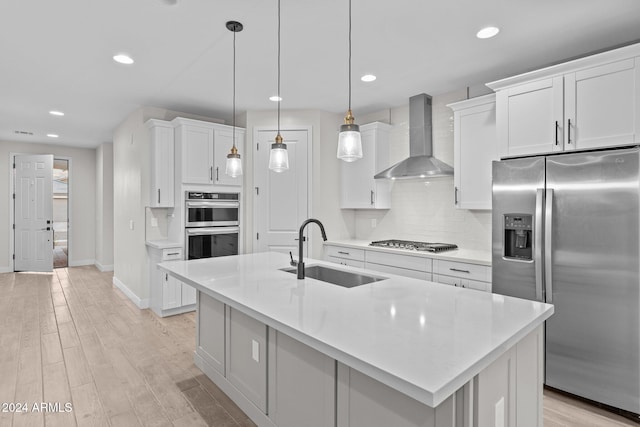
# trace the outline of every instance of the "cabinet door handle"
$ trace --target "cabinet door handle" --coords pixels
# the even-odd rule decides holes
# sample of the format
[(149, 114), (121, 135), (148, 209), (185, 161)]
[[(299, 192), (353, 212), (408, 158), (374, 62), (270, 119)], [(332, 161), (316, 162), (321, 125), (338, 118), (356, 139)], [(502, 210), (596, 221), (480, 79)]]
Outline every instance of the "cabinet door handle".
[(165, 273), (165, 281), (168, 281), (168, 273)]
[(370, 197), (371, 205), (374, 205), (375, 202), (374, 198), (374, 194), (375, 194), (373, 190), (371, 190), (371, 195)]
[(213, 181), (213, 166), (210, 166), (210, 181)]
[(219, 167), (216, 167), (216, 181), (219, 181)]
[(158, 191), (158, 203), (162, 202), (161, 201), (161, 191), (160, 189), (156, 190)]
[(567, 128), (568, 134), (568, 144), (571, 144), (571, 119), (568, 119), (568, 130)]
[(340, 254), (347, 255), (351, 255), (350, 254), (349, 252), (339, 251), (337, 252)]
[(464, 273), (470, 274), (470, 271), (468, 270), (459, 269), (455, 268), (450, 268), (450, 271), (452, 271)]
[(555, 121), (555, 145), (557, 146), (559, 144), (558, 135), (559, 122), (557, 121)]
[(458, 190), (457, 186), (455, 187), (454, 188), (454, 205), (457, 205), (458, 203)]

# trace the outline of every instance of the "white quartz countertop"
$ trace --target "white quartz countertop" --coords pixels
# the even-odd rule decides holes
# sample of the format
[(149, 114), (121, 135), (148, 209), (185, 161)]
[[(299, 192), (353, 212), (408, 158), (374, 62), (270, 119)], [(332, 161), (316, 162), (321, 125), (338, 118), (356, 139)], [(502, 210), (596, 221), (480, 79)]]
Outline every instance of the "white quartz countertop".
[[(312, 279), (297, 280), (296, 275), (278, 270), (289, 266), (289, 255), (270, 252), (187, 261), (170, 261), (159, 264), (161, 268), (202, 292), (310, 346), (315, 349), (432, 407), (438, 405), (554, 313), (552, 305), (376, 272), (369, 273), (389, 279), (351, 288), (346, 288)], [(342, 271), (368, 272), (364, 270), (310, 259), (305, 259), (306, 266), (323, 264)]]
[(182, 248), (182, 244), (173, 241), (165, 240), (146, 240), (146, 245), (157, 249), (178, 248)]
[(400, 254), (410, 256), (414, 256), (451, 261), (455, 261), (488, 266), (491, 266), (491, 252), (478, 250), (464, 249), (459, 248), (454, 250), (445, 251), (438, 253), (432, 252), (390, 248), (382, 247), (370, 246), (371, 241), (349, 240), (335, 240), (324, 242), (324, 245), (331, 245), (375, 251)]

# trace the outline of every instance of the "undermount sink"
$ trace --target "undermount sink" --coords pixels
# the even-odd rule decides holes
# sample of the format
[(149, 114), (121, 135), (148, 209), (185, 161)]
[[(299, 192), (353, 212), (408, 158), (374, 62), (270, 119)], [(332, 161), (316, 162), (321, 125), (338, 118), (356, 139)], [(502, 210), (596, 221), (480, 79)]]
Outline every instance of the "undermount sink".
[[(306, 277), (348, 288), (354, 287), (387, 279), (386, 277), (374, 276), (334, 269), (321, 265), (313, 265), (311, 266), (305, 267), (305, 275)], [(296, 274), (298, 270), (294, 267), (290, 268), (283, 268), (281, 270), (286, 272)]]

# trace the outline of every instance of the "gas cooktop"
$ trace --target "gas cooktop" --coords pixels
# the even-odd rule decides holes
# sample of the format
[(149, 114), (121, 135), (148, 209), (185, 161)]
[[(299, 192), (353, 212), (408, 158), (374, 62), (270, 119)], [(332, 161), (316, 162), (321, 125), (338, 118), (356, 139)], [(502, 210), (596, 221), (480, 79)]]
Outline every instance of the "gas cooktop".
[(383, 247), (398, 249), (415, 250), (419, 251), (440, 252), (457, 249), (458, 248), (456, 244), (440, 243), (422, 242), (399, 240), (384, 240), (382, 241), (374, 241), (369, 244), (370, 246)]

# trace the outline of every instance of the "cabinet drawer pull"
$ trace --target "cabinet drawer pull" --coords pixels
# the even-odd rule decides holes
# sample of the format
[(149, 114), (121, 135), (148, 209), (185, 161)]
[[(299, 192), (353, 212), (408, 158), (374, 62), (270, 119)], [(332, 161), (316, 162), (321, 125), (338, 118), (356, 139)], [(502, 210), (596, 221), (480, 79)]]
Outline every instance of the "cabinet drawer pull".
[(350, 254), (349, 252), (339, 251), (337, 252), (340, 254), (347, 255), (351, 255)]
[(167, 256), (176, 255), (180, 255), (180, 253), (178, 252), (174, 252), (176, 253), (168, 253)]
[(470, 271), (468, 270), (459, 269), (455, 268), (451, 268), (448, 270), (452, 271), (464, 273), (470, 274)]

